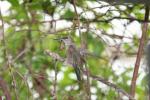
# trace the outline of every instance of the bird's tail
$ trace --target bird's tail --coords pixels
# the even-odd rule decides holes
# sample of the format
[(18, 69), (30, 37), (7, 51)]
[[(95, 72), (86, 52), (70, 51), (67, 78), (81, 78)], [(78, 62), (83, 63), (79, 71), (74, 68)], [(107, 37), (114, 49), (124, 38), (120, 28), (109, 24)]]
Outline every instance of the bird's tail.
[(74, 67), (74, 68), (78, 81), (81, 81), (81, 73), (79, 68), (78, 67)]
[(83, 81), (84, 83), (83, 77), (82, 79), (81, 71), (79, 67), (74, 67), (74, 68), (77, 78), (79, 86), (79, 90), (81, 90), (85, 89), (84, 86)]

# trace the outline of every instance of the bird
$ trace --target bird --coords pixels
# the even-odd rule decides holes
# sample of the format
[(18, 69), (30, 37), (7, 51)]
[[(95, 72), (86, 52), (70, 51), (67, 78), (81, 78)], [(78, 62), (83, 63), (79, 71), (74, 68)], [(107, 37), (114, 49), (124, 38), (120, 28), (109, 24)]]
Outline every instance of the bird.
[(67, 53), (67, 58), (66, 56), (65, 64), (69, 64), (70, 65), (74, 68), (77, 78), (78, 81), (81, 81), (82, 79), (82, 72), (83, 66), (85, 62), (84, 57), (81, 55), (79, 50), (73, 42), (70, 37), (63, 37), (65, 38), (61, 38), (61, 40), (65, 45)]

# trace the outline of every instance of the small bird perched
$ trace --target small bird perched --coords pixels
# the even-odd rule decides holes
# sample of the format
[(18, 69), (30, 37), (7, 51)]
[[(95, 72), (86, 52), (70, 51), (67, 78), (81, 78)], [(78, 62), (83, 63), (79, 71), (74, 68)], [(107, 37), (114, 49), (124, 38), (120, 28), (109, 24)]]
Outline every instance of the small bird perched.
[(65, 61), (65, 64), (71, 64), (69, 65), (73, 66), (74, 69), (77, 77), (78, 81), (81, 81), (82, 80), (81, 76), (82, 72), (81, 71), (85, 62), (84, 58), (83, 57), (80, 53), (80, 52), (76, 47), (74, 43), (72, 41), (70, 37), (64, 37), (66, 38), (61, 38), (61, 41), (65, 44), (67, 51), (67, 57)]

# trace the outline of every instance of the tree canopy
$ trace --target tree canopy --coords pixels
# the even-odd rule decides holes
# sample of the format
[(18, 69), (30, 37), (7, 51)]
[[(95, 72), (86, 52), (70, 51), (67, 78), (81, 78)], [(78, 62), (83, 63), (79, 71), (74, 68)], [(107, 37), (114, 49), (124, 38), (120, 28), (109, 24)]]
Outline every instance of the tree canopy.
[[(140, 64), (140, 58), (145, 59), (142, 57), (144, 45), (147, 42), (149, 34), (148, 24), (149, 20), (149, 8), (146, 4), (150, 4), (149, 0), (2, 0), (0, 3), (0, 17), (1, 21), (0, 32), (0, 85), (0, 98), (6, 98), (6, 100), (50, 100), (110, 100), (131, 99), (135, 98), (139, 100), (145, 100), (147, 97), (147, 90), (145, 68), (143, 62)], [(72, 49), (67, 47), (70, 42), (64, 43), (64, 38), (70, 38)], [(75, 74), (76, 73), (80, 73), (83, 81), (79, 81)], [(127, 60), (131, 58), (135, 58), (131, 62), (137, 63), (131, 65)], [(80, 72), (76, 72), (74, 65), (83, 67), (79, 67)], [(139, 25), (139, 32), (133, 30)], [(132, 29), (128, 27), (134, 24), (136, 26)], [(3, 12), (4, 8), (8, 8), (7, 11)], [(133, 75), (134, 71), (140, 74), (137, 74)], [(122, 57), (126, 59), (121, 62)], [(7, 3), (7, 7), (3, 5)], [(118, 28), (114, 25), (118, 24)], [(141, 69), (138, 71), (139, 65)], [(121, 66), (117, 66), (118, 63)], [(137, 79), (137, 85), (136, 82), (136, 77)]]

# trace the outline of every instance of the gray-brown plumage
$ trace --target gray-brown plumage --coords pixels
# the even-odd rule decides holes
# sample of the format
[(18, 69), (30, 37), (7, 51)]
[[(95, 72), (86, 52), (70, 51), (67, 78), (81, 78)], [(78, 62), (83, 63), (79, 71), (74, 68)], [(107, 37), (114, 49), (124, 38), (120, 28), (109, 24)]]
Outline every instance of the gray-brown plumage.
[(63, 38), (62, 40), (64, 43), (67, 49), (67, 57), (65, 63), (70, 64), (72, 66), (73, 66), (74, 69), (78, 80), (81, 81), (82, 80), (81, 73), (82, 75), (82, 71), (81, 71), (83, 67), (83, 65), (85, 62), (84, 58), (83, 57), (80, 53), (80, 52), (76, 47), (74, 43), (72, 42), (71, 38)]

